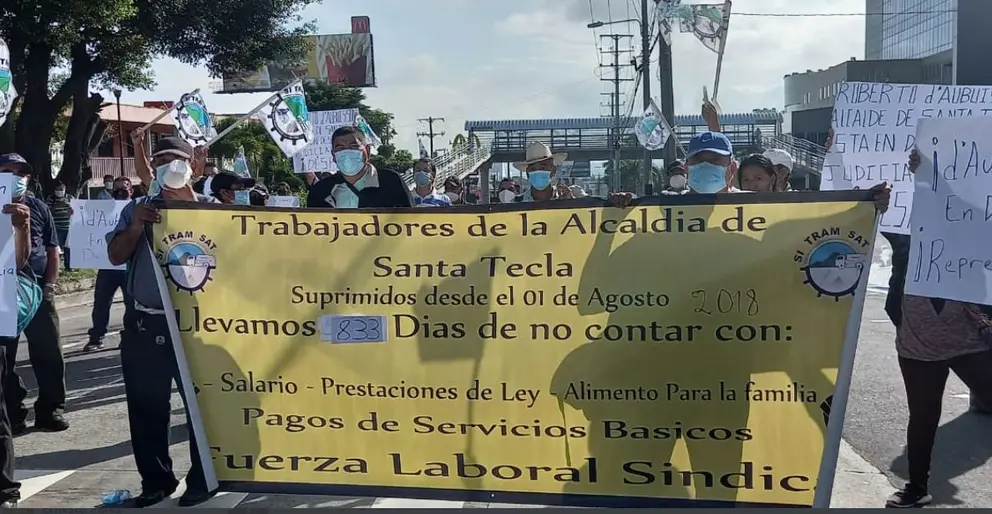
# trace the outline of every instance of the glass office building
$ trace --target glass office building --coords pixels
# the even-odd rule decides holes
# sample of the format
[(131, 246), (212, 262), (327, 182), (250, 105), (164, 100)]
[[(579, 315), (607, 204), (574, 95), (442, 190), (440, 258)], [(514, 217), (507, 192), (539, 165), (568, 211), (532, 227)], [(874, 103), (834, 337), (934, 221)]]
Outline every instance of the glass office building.
[(918, 59), (926, 58), (953, 49), (956, 29), (955, 0), (868, 0), (866, 10), (866, 59), (873, 60)]

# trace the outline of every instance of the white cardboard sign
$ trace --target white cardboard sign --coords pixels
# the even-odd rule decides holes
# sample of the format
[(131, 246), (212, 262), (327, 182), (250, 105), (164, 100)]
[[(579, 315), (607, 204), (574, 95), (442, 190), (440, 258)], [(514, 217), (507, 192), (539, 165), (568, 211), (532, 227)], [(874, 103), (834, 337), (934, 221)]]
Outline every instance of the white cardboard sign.
[(916, 185), (912, 216), (912, 241), (906, 287), (907, 294), (981, 304), (992, 305), (992, 240), (988, 237), (992, 229), (992, 116), (960, 119), (929, 119), (920, 121), (917, 134), (917, 146), (921, 156), (921, 164), (916, 173)]
[(992, 113), (992, 86), (954, 86), (853, 82), (845, 82), (838, 86), (832, 120), (834, 139), (825, 159), (821, 183), (821, 190), (866, 189), (886, 181), (894, 188), (889, 208), (880, 221), (880, 231), (909, 235), (913, 191), (913, 176), (908, 167), (908, 156), (916, 142), (917, 122), (922, 119), (935, 118), (964, 118)]

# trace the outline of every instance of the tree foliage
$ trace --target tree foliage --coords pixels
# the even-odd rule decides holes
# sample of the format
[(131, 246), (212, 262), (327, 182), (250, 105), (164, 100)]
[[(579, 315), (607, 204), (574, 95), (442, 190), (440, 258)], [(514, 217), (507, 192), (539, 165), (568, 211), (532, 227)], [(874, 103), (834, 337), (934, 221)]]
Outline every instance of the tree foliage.
[[(50, 188), (50, 157), (48, 152), (54, 125), (73, 99), (76, 103), (76, 124), (70, 118), (66, 138), (66, 158), (59, 178), (71, 182), (80, 172), (80, 158), (86, 150), (87, 131), (101, 105), (90, 95), (88, 87), (134, 89), (151, 87), (154, 83), (150, 66), (153, 59), (162, 56), (172, 57), (188, 64), (205, 66), (213, 75), (255, 69), (268, 59), (298, 57), (306, 52), (306, 39), (299, 37), (312, 32), (313, 25), (302, 23), (298, 11), (316, 0), (16, 0), (3, 0), (0, 4), (0, 35), (8, 44), (14, 84), (19, 94), (20, 115), (5, 124), (8, 137), (0, 140), (13, 141), (14, 148), (34, 165), (46, 186)], [(67, 76), (57, 87), (49, 91), (49, 77), (59, 70), (68, 70)], [(86, 103), (85, 113), (77, 108)]]
[[(645, 184), (641, 161), (629, 160), (622, 160), (620, 163), (620, 187), (619, 191), (643, 194)], [(612, 161), (608, 161), (603, 168), (607, 183), (611, 191), (618, 191), (615, 187), (614, 168)], [(663, 170), (655, 166), (652, 170), (654, 183), (654, 190), (657, 191), (663, 188), (665, 178)]]

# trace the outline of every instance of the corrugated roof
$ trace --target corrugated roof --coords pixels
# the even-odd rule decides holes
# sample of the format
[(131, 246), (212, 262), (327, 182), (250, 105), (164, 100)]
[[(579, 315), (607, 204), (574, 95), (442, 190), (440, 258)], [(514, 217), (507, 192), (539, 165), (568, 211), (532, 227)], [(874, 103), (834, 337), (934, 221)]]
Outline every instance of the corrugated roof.
[[(532, 130), (603, 129), (610, 129), (614, 127), (614, 119), (610, 117), (588, 118), (542, 119), (519, 120), (466, 121), (464, 130), (487, 131), (507, 130), (511, 131)], [(783, 122), (782, 112), (767, 110), (758, 110), (750, 113), (721, 114), (720, 121), (723, 125), (742, 125), (760, 123)], [(701, 115), (677, 115), (675, 124), (683, 126), (705, 126), (706, 124)], [(639, 118), (633, 117), (627, 117), (622, 120), (626, 127), (633, 127)]]

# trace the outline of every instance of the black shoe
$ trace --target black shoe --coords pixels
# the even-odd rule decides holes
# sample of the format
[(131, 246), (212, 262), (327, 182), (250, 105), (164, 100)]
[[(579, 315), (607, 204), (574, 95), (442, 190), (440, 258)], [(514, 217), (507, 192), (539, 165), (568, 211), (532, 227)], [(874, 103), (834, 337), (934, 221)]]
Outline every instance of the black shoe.
[(177, 504), (180, 507), (190, 507), (201, 504), (216, 496), (217, 491), (210, 492), (193, 490), (187, 490), (180, 498)]
[(11, 427), (12, 435), (16, 436), (24, 434), (27, 430), (27, 426), (26, 422), (22, 421), (12, 422)]
[(907, 486), (893, 494), (887, 501), (885, 507), (888, 508), (916, 508), (925, 506), (932, 502), (932, 497), (927, 493), (926, 489), (912, 484), (907, 484)]
[(99, 340), (91, 340), (84, 346), (83, 351), (86, 352), (91, 352), (100, 350), (104, 349), (104, 342)]
[(37, 418), (34, 425), (35, 429), (48, 432), (59, 432), (67, 430), (71, 427), (62, 415), (55, 414), (53, 415)]
[(17, 500), (8, 500), (1, 503), (0, 504), (0, 508), (17, 508), (18, 502)]
[(171, 486), (173, 487), (162, 490), (143, 490), (141, 494), (137, 497), (133, 498), (132, 505), (137, 508), (145, 508), (157, 504), (170, 497), (175, 491), (177, 486)]

